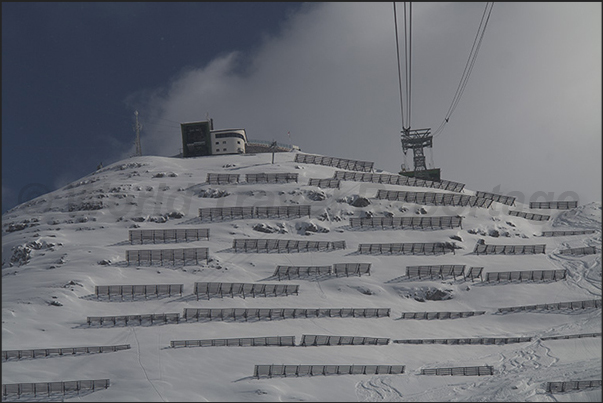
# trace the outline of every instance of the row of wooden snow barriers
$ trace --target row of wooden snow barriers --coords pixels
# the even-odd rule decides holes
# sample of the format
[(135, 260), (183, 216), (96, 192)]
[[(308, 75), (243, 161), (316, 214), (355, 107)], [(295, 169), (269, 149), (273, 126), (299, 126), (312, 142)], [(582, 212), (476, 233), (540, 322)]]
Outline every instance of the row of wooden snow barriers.
[[(298, 295), (299, 286), (290, 284), (242, 283), (218, 282), (194, 282), (194, 292), (198, 300), (200, 295), (210, 297), (229, 295), (233, 297), (237, 295), (254, 297), (258, 295), (268, 296), (293, 295)], [(143, 297), (147, 299), (149, 295), (157, 297), (166, 296), (170, 297), (174, 294), (183, 295), (183, 284), (154, 284), (150, 285), (95, 285), (95, 294), (96, 298), (106, 297), (110, 300), (112, 296), (123, 300), (124, 296), (132, 298)], [(370, 274), (371, 263), (336, 263), (331, 266), (278, 266), (273, 275), (280, 280), (281, 275), (286, 276), (290, 279), (291, 275), (327, 275), (344, 276)]]
[(568, 236), (575, 235), (591, 234), (595, 233), (595, 230), (555, 230), (551, 231), (542, 231), (541, 237), (545, 237)]
[(390, 308), (184, 308), (184, 321), (221, 320), (223, 321), (229, 319), (235, 320), (243, 319), (247, 321), (251, 319), (263, 320), (307, 318), (336, 317), (345, 318), (381, 318), (390, 316)]
[(546, 249), (546, 244), (524, 245), (491, 245), (481, 244), (477, 243), (475, 247), (473, 253), (478, 254), (494, 254), (513, 255), (536, 254), (544, 254)]
[[(194, 294), (199, 301), (199, 296), (206, 296), (208, 300), (212, 297), (228, 295), (232, 297), (236, 295), (244, 298), (247, 296), (256, 297), (256, 295), (265, 296), (271, 295), (278, 296), (298, 295), (299, 286), (290, 284), (241, 283), (205, 282), (194, 282)], [(128, 296), (133, 300), (138, 296), (144, 296), (146, 300), (150, 294), (157, 297), (164, 296), (171, 296), (178, 293), (181, 297), (183, 293), (183, 284), (158, 284), (156, 285), (109, 285), (95, 286), (95, 294), (97, 298), (106, 297), (110, 300), (112, 296), (118, 296), (123, 300), (124, 296)]]
[(451, 319), (466, 318), (476, 316), (484, 315), (486, 311), (465, 311), (463, 312), (402, 312), (400, 319), (432, 320), (436, 319), (438, 320)]
[(425, 205), (446, 206), (464, 206), (489, 208), (493, 201), (494, 200), (475, 196), (459, 194), (453, 194), (430, 192), (419, 192), (399, 191), (379, 189), (376, 196), (377, 199), (393, 201), (400, 201)]
[(592, 300), (573, 301), (567, 302), (551, 303), (531, 305), (510, 307), (499, 308), (498, 313), (520, 312), (527, 311), (539, 311), (562, 310), (587, 309), (594, 308), (601, 308), (601, 299), (594, 299)]
[(570, 391), (581, 390), (598, 387), (601, 387), (602, 380), (585, 380), (581, 381), (567, 381), (547, 382), (546, 387), (546, 391), (549, 393), (560, 393)]
[(300, 344), (295, 345), (295, 336), (276, 336), (245, 338), (227, 338), (213, 339), (191, 340), (178, 340), (170, 341), (170, 347), (174, 348), (187, 347), (244, 347), (267, 346), (276, 346), (291, 347), (298, 346), (302, 347), (313, 346), (367, 345), (389, 345), (390, 338), (382, 338), (358, 336), (313, 335), (303, 335)]
[(112, 296), (118, 296), (123, 300), (124, 296), (128, 296), (132, 299), (138, 296), (144, 296), (146, 300), (150, 294), (156, 297), (166, 296), (170, 297), (174, 294), (179, 294), (181, 297), (183, 293), (183, 284), (155, 284), (153, 285), (103, 285), (95, 286), (95, 296), (99, 299), (102, 297), (106, 297), (110, 300)]
[(493, 272), (486, 273), (486, 277), (485, 282), (517, 281), (558, 281), (566, 278), (567, 274), (567, 269), (553, 269), (551, 270), (541, 270), (519, 271)]
[(578, 206), (578, 201), (548, 201), (546, 202), (529, 202), (530, 209), (565, 209), (563, 210), (575, 208)]
[(180, 242), (185, 242), (198, 241), (202, 239), (209, 240), (209, 235), (210, 231), (209, 228), (189, 228), (185, 229), (153, 229), (129, 230), (129, 240), (131, 245), (136, 243), (143, 244), (146, 242), (151, 242), (154, 244), (158, 242), (165, 243), (169, 241)]
[[(255, 365), (253, 378), (292, 377), (326, 375), (352, 375), (403, 374), (405, 370), (405, 365), (299, 365), (272, 364), (268, 365)], [(494, 375), (494, 370), (492, 366), (475, 366), (473, 367), (431, 368), (427, 368), (421, 369), (420, 375), (480, 376)]]
[[(149, 325), (174, 323), (178, 324), (183, 321), (228, 320), (236, 321), (242, 319), (246, 321), (250, 319), (264, 320), (306, 318), (338, 317), (345, 318), (378, 318), (390, 316), (391, 308), (185, 308), (183, 316), (178, 313), (148, 314), (94, 317), (87, 317), (87, 325), (110, 323), (114, 326), (120, 324), (127, 325), (137, 324), (142, 326), (144, 322)], [(585, 301), (564, 302), (553, 304), (500, 308), (497, 313), (503, 313), (527, 311), (588, 309), (589, 308), (601, 308), (601, 300), (589, 300)], [(452, 319), (465, 318), (485, 314), (485, 311), (471, 311), (467, 312), (404, 312), (399, 319)], [(564, 336), (560, 338), (568, 338)]]
[(350, 318), (381, 318), (390, 316), (390, 308), (185, 308), (183, 316), (178, 313), (166, 313), (104, 316), (87, 316), (87, 326), (110, 324), (114, 326), (144, 325), (178, 324), (182, 322), (197, 321), (195, 322), (219, 320), (224, 321), (230, 320), (234, 321), (241, 320), (247, 321), (251, 319), (264, 320), (331, 317)]
[(283, 183), (298, 182), (298, 173), (254, 173), (256, 174), (250, 173), (252, 174), (246, 174), (246, 183)]
[(540, 221), (548, 221), (550, 217), (549, 215), (545, 215), (520, 211), (509, 210), (508, 213), (509, 215), (524, 218), (529, 220)]
[(405, 229), (409, 228), (414, 229), (441, 229), (462, 227), (462, 217), (458, 216), (435, 216), (431, 217), (364, 217), (366, 218), (355, 217), (349, 218), (349, 223), (351, 228), (361, 228), (368, 227), (372, 228), (379, 227), (383, 228), (387, 227)]
[(445, 180), (435, 181), (426, 180), (402, 175), (382, 174), (341, 171), (335, 171), (333, 178), (346, 181), (352, 181), (365, 182), (396, 185), (435, 188), (457, 192), (461, 192), (465, 186), (464, 184)]
[(598, 254), (598, 250), (593, 246), (589, 247), (587, 247), (571, 248), (559, 251), (560, 254), (567, 255), (569, 254), (574, 255), (594, 254)]
[(339, 189), (340, 187), (340, 181), (339, 179), (327, 178), (310, 178), (308, 182), (309, 187), (310, 186), (316, 186), (322, 188), (334, 188)]
[(444, 254), (451, 251), (455, 254), (454, 246), (452, 244), (444, 243), (366, 243), (361, 243), (358, 247), (357, 253), (362, 254), (375, 254), (377, 253), (382, 254), (386, 253), (391, 254), (421, 254), (425, 255), (432, 254)]
[(453, 376), (457, 375), (468, 376), (477, 376), (492, 375), (494, 374), (494, 370), (492, 366), (473, 366), (471, 367), (459, 367), (437, 368), (427, 368), (421, 369), (421, 375), (436, 375)]
[(298, 240), (276, 239), (234, 239), (232, 246), (235, 252), (255, 252), (259, 253), (263, 251), (267, 253), (271, 251), (275, 251), (279, 253), (286, 253), (308, 251), (322, 252), (335, 250), (346, 249), (346, 244), (344, 240), (338, 241), (316, 241)]
[(300, 218), (307, 215), (309, 218), (311, 213), (311, 205), (294, 205), (292, 206), (269, 206), (247, 207), (212, 207), (199, 209), (199, 216), (201, 220), (209, 219), (210, 220), (218, 219), (222, 220), (227, 219), (264, 218), (285, 218)]
[(131, 348), (130, 344), (126, 344), (122, 345), (97, 346), (75, 347), (49, 348), (37, 349), (15, 350), (2, 350), (2, 361), (9, 361), (14, 359), (18, 360), (25, 359), (33, 359), (54, 356), (63, 356), (81, 354), (92, 354), (99, 353), (114, 352), (129, 349)]
[(283, 365), (272, 364), (268, 365), (255, 365), (253, 378), (290, 377), (326, 375), (354, 375), (403, 374), (405, 369), (405, 365)]
[(92, 391), (109, 388), (110, 384), (110, 379), (97, 379), (93, 380), (82, 380), (51, 382), (27, 383), (2, 384), (2, 399), (15, 396), (19, 399), (23, 396), (27, 396), (31, 395), (37, 397), (43, 394), (49, 397), (54, 394), (66, 395), (75, 392), (79, 395), (80, 391)]
[(328, 166), (334, 167), (351, 171), (372, 172), (374, 163), (366, 161), (359, 161), (319, 155), (303, 154), (297, 153), (294, 162)]
[[(271, 336), (236, 338), (199, 339), (191, 340), (170, 340), (170, 348), (213, 347), (304, 347), (327, 346), (385, 346), (390, 344), (390, 339), (385, 338), (358, 336), (320, 335), (308, 335), (304, 334), (300, 343), (295, 344), (295, 336)], [(458, 338), (436, 339), (421, 339), (391, 340), (395, 344), (431, 344), (454, 345), (499, 345), (528, 342), (535, 340), (556, 340), (567, 339), (601, 337), (601, 333), (594, 333), (541, 337), (530, 336), (524, 337), (502, 337)]]
[(135, 262), (137, 265), (146, 264), (150, 266), (157, 264), (162, 265), (175, 265), (180, 262), (183, 265), (198, 265), (200, 260), (208, 260), (209, 249), (206, 247), (199, 247), (195, 248), (167, 249), (141, 250), (126, 250), (126, 260), (128, 265)]
[(393, 283), (408, 280), (412, 280), (417, 279), (421, 280), (425, 278), (433, 279), (435, 275), (441, 279), (452, 277), (456, 280), (457, 276), (463, 276), (464, 281), (469, 277), (472, 281), (478, 277), (483, 280), (482, 273), (484, 267), (470, 267), (466, 273), (465, 271), (466, 265), (421, 265), (419, 266), (406, 266), (406, 274), (388, 281), (385, 283)]
[[(251, 173), (246, 175), (246, 183), (252, 184), (263, 183), (283, 183), (298, 182), (298, 173)], [(215, 185), (239, 183), (240, 174), (231, 174), (209, 173), (208, 172), (206, 181), (210, 184)]]
[(195, 282), (194, 292), (198, 301), (200, 296), (206, 296), (208, 300), (213, 296), (223, 297), (225, 295), (229, 295), (233, 298), (235, 295), (244, 297), (248, 296), (254, 297), (257, 295), (262, 295), (265, 297), (269, 295), (278, 296), (298, 295), (299, 285), (289, 284), (275, 284), (253, 283), (233, 283), (211, 282)]
[(581, 338), (586, 338), (601, 337), (601, 332), (597, 333), (590, 333), (554, 336), (542, 337), (531, 336), (519, 337), (488, 337), (466, 338), (453, 338), (431, 339), (414, 339), (392, 340), (392, 343), (401, 344), (430, 344), (453, 345), (501, 345), (519, 343), (530, 342), (534, 340), (540, 340), (544, 341), (551, 340), (563, 340)]
[(499, 203), (511, 206), (515, 205), (515, 202), (516, 198), (512, 196), (501, 195), (482, 191), (476, 191), (475, 195), (476, 197), (490, 199)]
[(291, 279), (291, 276), (298, 277), (306, 277), (333, 276), (337, 277), (345, 275), (347, 278), (351, 275), (358, 275), (359, 277), (363, 274), (371, 275), (370, 274), (371, 263), (335, 263), (331, 266), (278, 266), (272, 276), (277, 277), (280, 282), (282, 276)]
[[(266, 173), (260, 174), (246, 174), (246, 183), (250, 184), (267, 183), (283, 183), (298, 182), (298, 174), (286, 173), (276, 173), (272, 174)], [(208, 173), (207, 176), (207, 183), (215, 185), (228, 184), (239, 184), (239, 174), (230, 174)], [(340, 188), (340, 179), (325, 178), (327, 179), (310, 178), (308, 182), (308, 186), (317, 186), (323, 188)]]

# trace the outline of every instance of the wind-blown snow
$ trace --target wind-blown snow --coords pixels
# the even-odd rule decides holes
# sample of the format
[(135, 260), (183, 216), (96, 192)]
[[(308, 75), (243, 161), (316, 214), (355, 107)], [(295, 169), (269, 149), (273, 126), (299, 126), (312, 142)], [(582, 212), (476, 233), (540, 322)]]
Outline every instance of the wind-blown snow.
[[(601, 299), (601, 202), (582, 205), (568, 211), (550, 210), (536, 211), (553, 216), (545, 223), (507, 215), (509, 209), (529, 211), (526, 205), (511, 207), (494, 202), (489, 209), (474, 207), (436, 207), (374, 199), (378, 189), (447, 192), (442, 190), (347, 181), (341, 181), (341, 189), (321, 189), (307, 185), (309, 178), (332, 178), (336, 168), (294, 162), (294, 153), (276, 153), (274, 165), (271, 154), (241, 155), (184, 159), (160, 157), (136, 157), (110, 165), (67, 186), (9, 210), (2, 218), (2, 350), (130, 344), (132, 349), (110, 353), (29, 359), (2, 363), (2, 384), (110, 378), (110, 388), (79, 396), (85, 401), (601, 401), (601, 389), (555, 394), (545, 392), (546, 381), (601, 380), (601, 337), (542, 341), (543, 336), (601, 332), (601, 308), (566, 312), (494, 314), (500, 307)], [(317, 318), (240, 322), (216, 321), (147, 326), (88, 327), (86, 317), (97, 316), (182, 312), (186, 308), (391, 308), (390, 318)], [(169, 348), (171, 340), (277, 336), (294, 336), (299, 344), (302, 334), (382, 337), (396, 339), (533, 336), (532, 342), (502, 345), (415, 345), (390, 343), (384, 346), (256, 347)], [(294, 278), (280, 282), (299, 285), (299, 296), (195, 299), (192, 295), (194, 282), (207, 281), (280, 283), (273, 275), (277, 265), (327, 265), (348, 262), (371, 262), (371, 276), (330, 278), (317, 281)], [(445, 280), (387, 282), (404, 274), (406, 265), (460, 264), (485, 267), (483, 272), (568, 269), (566, 280), (543, 283), (491, 283)], [(255, 364), (405, 364), (404, 375), (343, 375), (261, 379), (252, 378)], [(418, 216), (462, 215), (462, 228), (434, 230), (350, 229), (348, 218), (371, 215)], [(347, 249), (327, 252), (274, 253), (234, 253), (231, 247), (233, 238), (274, 238), (308, 240), (346, 240)], [(243, 219), (203, 222), (197, 216), (201, 207), (312, 205), (312, 217), (271, 219)], [(209, 247), (210, 260), (197, 266), (127, 266), (125, 260), (126, 249)], [(96, 285), (126, 285), (130, 284), (184, 284), (184, 295), (133, 301), (97, 301), (93, 296)], [(357, 255), (358, 243), (455, 242), (461, 249), (439, 256)], [(210, 239), (185, 243), (130, 245), (127, 232), (131, 229), (210, 228)], [(275, 172), (299, 173), (298, 183), (209, 185), (206, 180), (207, 173), (231, 173), (239, 175)], [(472, 250), (480, 238), (488, 244), (546, 244), (546, 254), (518, 256), (474, 255)], [(473, 366), (493, 365), (495, 376), (420, 376), (421, 368)], [(440, 320), (399, 320), (402, 312), (481, 311), (486, 314), (469, 318)], [(540, 238), (541, 230), (594, 229), (594, 234)], [(561, 255), (559, 250), (594, 245), (599, 253), (581, 256)], [(419, 301), (430, 289), (447, 293), (451, 299)], [(365, 208), (349, 204), (359, 196), (371, 201)]]

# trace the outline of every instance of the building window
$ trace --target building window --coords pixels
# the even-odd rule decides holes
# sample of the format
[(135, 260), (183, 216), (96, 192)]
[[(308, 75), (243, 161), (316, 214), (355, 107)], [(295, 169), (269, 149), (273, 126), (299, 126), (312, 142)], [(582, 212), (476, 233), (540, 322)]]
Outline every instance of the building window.
[(226, 141), (223, 141), (222, 144), (226, 144)]
[(226, 133), (217, 133), (215, 134), (215, 138), (233, 138), (233, 137), (242, 139), (243, 140), (245, 139), (243, 135), (239, 133), (228, 132)]
[(216, 142), (216, 145), (219, 145), (219, 142)]

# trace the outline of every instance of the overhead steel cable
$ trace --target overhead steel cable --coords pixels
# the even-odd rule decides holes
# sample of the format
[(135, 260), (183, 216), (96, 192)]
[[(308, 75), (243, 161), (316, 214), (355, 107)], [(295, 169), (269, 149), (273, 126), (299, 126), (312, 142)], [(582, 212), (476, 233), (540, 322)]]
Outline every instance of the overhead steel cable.
[(450, 106), (446, 114), (444, 119), (438, 128), (434, 133), (434, 138), (438, 136), (449, 121), (449, 119), (456, 108), (465, 89), (470, 75), (477, 57), (482, 41), (491, 13), (494, 2), (487, 3), (483, 14), (466, 64), (460, 81)]
[(404, 104), (403, 99), (402, 80), (401, 76), (400, 55), (399, 44), (398, 27), (397, 20), (396, 5), (394, 1), (393, 3), (394, 17), (395, 31), (396, 47), (397, 59), (399, 88), (400, 104), (401, 118), (402, 128), (404, 128), (404, 110), (403, 106)]
[[(406, 76), (407, 100), (407, 110), (408, 128), (412, 127), (411, 126), (411, 88), (412, 82), (411, 78), (412, 54), (412, 3), (410, 2), (408, 6), (409, 12), (408, 19), (406, 13), (406, 3), (403, 5), (405, 6), (404, 13), (405, 19), (404, 23), (405, 35), (405, 54)], [(407, 26), (407, 20), (408, 22), (408, 29)]]
[[(402, 121), (402, 130), (410, 128), (411, 100), (411, 78), (412, 50), (412, 32), (412, 7), (410, 2), (408, 5), (404, 2), (403, 18), (404, 48), (404, 90), (403, 90), (400, 52), (398, 28), (396, 6), (393, 2), (396, 43), (396, 47), (398, 67), (399, 88), (400, 98), (400, 105)], [(407, 121), (404, 119), (406, 114)]]

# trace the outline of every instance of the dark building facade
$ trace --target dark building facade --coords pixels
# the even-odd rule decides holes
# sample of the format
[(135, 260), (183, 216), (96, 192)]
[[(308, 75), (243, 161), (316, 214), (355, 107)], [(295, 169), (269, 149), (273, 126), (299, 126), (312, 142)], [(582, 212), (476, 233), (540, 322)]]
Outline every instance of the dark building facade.
[(213, 120), (196, 122), (186, 123), (181, 123), (181, 129), (183, 145), (182, 157), (188, 157), (203, 156), (212, 154), (211, 131), (213, 128)]

